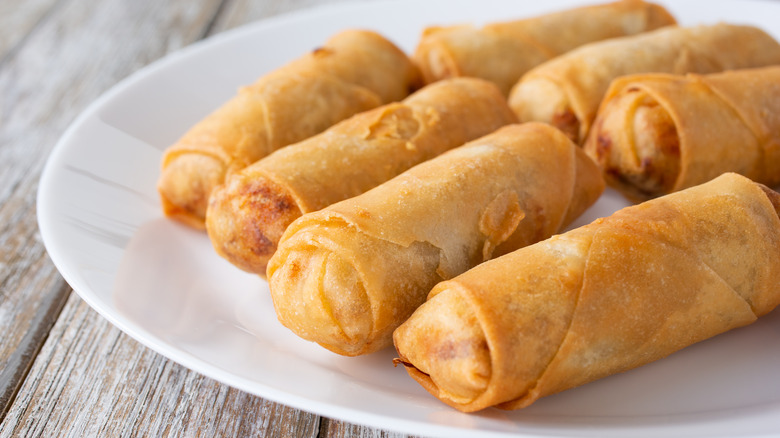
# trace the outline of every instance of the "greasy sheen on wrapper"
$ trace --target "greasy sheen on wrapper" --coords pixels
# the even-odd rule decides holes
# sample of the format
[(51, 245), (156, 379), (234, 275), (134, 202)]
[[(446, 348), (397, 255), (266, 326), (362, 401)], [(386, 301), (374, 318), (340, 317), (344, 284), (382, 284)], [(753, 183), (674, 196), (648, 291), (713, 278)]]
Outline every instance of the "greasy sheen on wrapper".
[(671, 26), (633, 36), (622, 37), (586, 45), (566, 53), (536, 67), (523, 76), (510, 92), (509, 103), (521, 121), (541, 121), (555, 125), (579, 144), (585, 141), (600, 104), (612, 80), (624, 75), (652, 72), (678, 74), (693, 73), (706, 74), (735, 69), (763, 67), (780, 63), (780, 44), (764, 31), (754, 26), (722, 24), (681, 27)]
[(708, 75), (688, 75), (650, 74), (621, 77), (612, 82), (583, 149), (603, 168), (607, 182), (632, 200), (644, 200), (673, 192), (705, 182), (725, 172), (736, 172), (769, 186), (780, 185), (780, 66), (738, 70)]
[(534, 17), (504, 22), (489, 23), (481, 28), (470, 25), (438, 26), (426, 28), (423, 32), (414, 54), (414, 59), (419, 67), (426, 83), (448, 78), (465, 76), (482, 78), (494, 82), (506, 96), (521, 76), (533, 67), (584, 44), (616, 37), (636, 34), (677, 23), (671, 14), (661, 6), (639, 0), (625, 0), (569, 9)]
[(427, 301), (393, 334), (396, 347), (408, 373), (434, 396), (466, 413), (494, 406), (508, 410), (526, 407), (540, 398), (658, 360), (692, 344), (754, 321), (780, 304), (780, 194), (739, 174), (728, 173), (704, 184), (620, 210), (613, 215), (485, 263), (432, 289)]
[(392, 331), (423, 303), (430, 289), (440, 281), (451, 278), (491, 258), (547, 238), (567, 225), (597, 200), (604, 187), (599, 169), (581, 149), (553, 127), (539, 123), (511, 125), (419, 165), (363, 194), (301, 217), (287, 229), (268, 268), (268, 279), (276, 312), (280, 321), (298, 335), (337, 353), (353, 356), (372, 352), (392, 344)]
[(357, 115), (332, 127), (321, 134), (282, 149), (228, 177), (224, 185), (214, 191), (207, 214), (207, 232), (217, 253), (245, 271), (265, 275), (267, 263), (287, 226), (304, 213), (316, 211), (336, 202), (358, 195), (392, 178), (413, 166), (469, 141), (490, 133), (502, 126), (516, 122), (516, 118), (496, 86), (482, 79), (456, 78), (426, 86), (403, 101), (386, 105)]
[(163, 156), (158, 188), (164, 212), (167, 216), (199, 229), (203, 229), (208, 200), (213, 188), (223, 182), (227, 173), (243, 168), (279, 148), (305, 139), (357, 113), (403, 99), (421, 84), (419, 71), (402, 51), (392, 43), (375, 32), (359, 30), (346, 30), (335, 35), (322, 46), (292, 62), (259, 78), (254, 84), (241, 88), (238, 94), (188, 130), (176, 143), (168, 148)]

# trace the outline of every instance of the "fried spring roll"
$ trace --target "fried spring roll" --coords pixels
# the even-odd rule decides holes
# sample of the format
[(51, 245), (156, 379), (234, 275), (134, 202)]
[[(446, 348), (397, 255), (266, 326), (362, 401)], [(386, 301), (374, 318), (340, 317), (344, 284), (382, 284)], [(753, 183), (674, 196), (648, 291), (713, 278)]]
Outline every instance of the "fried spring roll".
[(582, 151), (555, 128), (541, 123), (508, 126), (426, 162), (363, 194), (301, 217), (287, 229), (268, 268), (268, 279), (276, 312), (280, 321), (298, 335), (337, 353), (353, 356), (372, 352), (392, 344), (392, 331), (420, 305), (436, 282), (451, 278), (486, 260), (549, 237), (576, 218), (598, 198), (604, 187), (599, 169)]
[(493, 406), (505, 409), (524, 408), (541, 397), (655, 361), (694, 343), (753, 322), (780, 304), (780, 194), (737, 174), (729, 173), (702, 185), (623, 209), (610, 216), (483, 264), (454, 279), (436, 285), (426, 302), (394, 332), (394, 342), (409, 374), (440, 400), (462, 411), (474, 411)]
[(678, 74), (692, 73), (709, 74), (733, 69), (762, 67), (780, 63), (780, 44), (769, 35), (756, 27), (723, 24), (687, 28), (669, 27), (638, 35), (618, 38), (586, 45), (538, 66), (524, 75), (511, 91), (509, 102), (521, 121), (543, 121), (554, 125), (569, 135), (575, 142), (582, 143), (586, 138), (599, 106), (612, 80), (624, 75), (654, 72)]
[(586, 43), (649, 31), (675, 23), (675, 19), (661, 6), (639, 0), (625, 0), (606, 4), (575, 8), (536, 17), (507, 22), (493, 23), (480, 28), (469, 25), (460, 25), (445, 27), (432, 27), (425, 29), (415, 52), (414, 57), (427, 83), (448, 78), (464, 76), (477, 77), (492, 81), (507, 95), (512, 87), (522, 75), (535, 66)]
[(374, 32), (350, 30), (335, 35), (320, 48), (262, 77), (254, 84), (240, 89), (237, 95), (194, 126), (164, 154), (158, 188), (165, 214), (193, 227), (202, 229), (209, 196), (214, 187), (223, 182), (227, 172), (238, 170), (265, 156), (276, 149), (307, 138), (354, 114), (405, 98), (420, 82), (419, 72), (408, 57), (392, 43)]
[(502, 126), (516, 122), (516, 118), (495, 85), (480, 79), (458, 78), (429, 85), (400, 103), (394, 103), (354, 116), (319, 135), (280, 150), (227, 178), (226, 183), (214, 192), (207, 216), (207, 231), (216, 251), (235, 265), (249, 272), (265, 274), (266, 266), (282, 234), (289, 224), (304, 213), (319, 210), (331, 204), (360, 194), (388, 180), (415, 165), (450, 149), (487, 134)]
[(780, 66), (741, 70), (702, 76), (692, 74), (685, 76), (661, 74), (635, 75), (619, 78), (613, 82), (600, 109), (584, 147), (587, 153), (600, 164), (609, 183), (633, 200), (642, 200), (670, 193), (705, 182), (725, 172), (735, 172), (770, 186), (780, 185)]

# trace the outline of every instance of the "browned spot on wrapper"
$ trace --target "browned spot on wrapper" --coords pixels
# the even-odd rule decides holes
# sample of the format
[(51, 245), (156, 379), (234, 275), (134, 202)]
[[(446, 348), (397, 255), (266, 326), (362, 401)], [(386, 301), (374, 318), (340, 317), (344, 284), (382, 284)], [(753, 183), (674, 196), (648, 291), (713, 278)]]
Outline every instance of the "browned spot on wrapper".
[(569, 108), (566, 111), (554, 114), (551, 121), (551, 124), (563, 132), (573, 141), (579, 145), (579, 133), (580, 125), (579, 121), (573, 112)]
[(669, 123), (661, 134), (659, 141), (663, 153), (669, 156), (676, 157), (680, 157), (680, 151), (679, 136), (677, 132), (676, 125), (673, 123)]
[(641, 168), (648, 173), (653, 173), (654, 169), (654, 163), (651, 157), (646, 157), (642, 159), (641, 164)]
[(242, 225), (244, 236), (249, 237), (250, 251), (259, 256), (270, 256), (275, 252), (278, 241), (289, 224), (300, 215), (300, 211), (293, 199), (284, 191), (275, 189), (264, 181), (242, 186), (239, 195), (245, 202), (241, 209), (246, 211)]
[(599, 162), (603, 161), (604, 157), (608, 156), (611, 151), (613, 144), (611, 137), (604, 133), (599, 129), (598, 131), (596, 147), (596, 154)]
[(262, 230), (256, 228), (248, 227), (246, 228), (251, 228), (247, 232), (248, 235), (252, 236), (251, 240), (253, 244), (250, 248), (252, 252), (258, 255), (265, 255), (269, 253), (274, 253), (276, 245), (270, 240), (266, 237)]

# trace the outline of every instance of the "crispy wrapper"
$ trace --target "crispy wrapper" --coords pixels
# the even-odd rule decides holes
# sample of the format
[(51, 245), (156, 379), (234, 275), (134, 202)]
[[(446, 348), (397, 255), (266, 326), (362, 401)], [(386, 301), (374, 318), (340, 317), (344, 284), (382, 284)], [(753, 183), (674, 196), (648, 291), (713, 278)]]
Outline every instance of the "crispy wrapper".
[(355, 116), (314, 137), (280, 150), (227, 178), (226, 183), (214, 192), (207, 216), (207, 230), (216, 251), (233, 264), (249, 272), (265, 274), (266, 266), (287, 226), (304, 213), (316, 211), (336, 202), (358, 195), (392, 178), (413, 166), (450, 149), (487, 134), (502, 126), (516, 122), (516, 118), (495, 85), (481, 79), (457, 78), (426, 86), (402, 102), (390, 104)]
[(612, 80), (623, 75), (654, 72), (676, 74), (695, 73), (706, 74), (735, 69), (762, 67), (780, 63), (780, 44), (769, 35), (756, 27), (725, 24), (717, 24), (683, 28), (672, 26), (633, 36), (623, 37), (589, 44), (569, 52), (536, 67), (523, 76), (510, 93), (510, 105), (522, 121), (541, 121), (550, 123), (567, 133), (575, 142), (582, 143), (586, 138), (599, 106)]
[(305, 139), (357, 113), (405, 98), (421, 81), (418, 70), (404, 53), (384, 37), (370, 31), (350, 30), (336, 34), (321, 47), (290, 63), (262, 77), (255, 83), (239, 90), (237, 95), (194, 126), (164, 154), (158, 188), (165, 214), (196, 228), (203, 228), (208, 199), (213, 188), (224, 181), (226, 173), (238, 170), (282, 147)]
[(505, 22), (492, 23), (480, 28), (469, 25), (426, 28), (415, 51), (414, 57), (427, 83), (448, 78), (464, 76), (477, 77), (492, 81), (507, 95), (512, 87), (522, 75), (535, 66), (584, 44), (605, 39), (645, 32), (676, 23), (674, 18), (663, 7), (638, 0), (626, 0), (603, 4), (576, 8), (535, 17)]
[(539, 123), (508, 126), (422, 164), (363, 194), (301, 217), (287, 229), (268, 268), (268, 278), (276, 312), (280, 321), (298, 335), (343, 355), (366, 354), (391, 345), (392, 331), (423, 303), (430, 289), (439, 281), (451, 278), (488, 259), (547, 238), (577, 217), (599, 197), (604, 187), (599, 169), (582, 151), (555, 128)]
[(703, 75), (690, 74), (686, 76), (662, 74), (633, 75), (616, 79), (606, 95), (584, 147), (585, 151), (600, 164), (609, 183), (633, 200), (644, 200), (673, 192), (705, 182), (725, 172), (735, 172), (770, 186), (780, 185), (780, 66)]
[(394, 342), (409, 374), (440, 400), (462, 411), (475, 411), (492, 406), (509, 410), (525, 407), (542, 397), (652, 362), (692, 344), (737, 327), (748, 325), (780, 304), (780, 218), (780, 194), (737, 174), (727, 173), (707, 183), (621, 210), (613, 215), (485, 263), (432, 289), (428, 301), (394, 332)]

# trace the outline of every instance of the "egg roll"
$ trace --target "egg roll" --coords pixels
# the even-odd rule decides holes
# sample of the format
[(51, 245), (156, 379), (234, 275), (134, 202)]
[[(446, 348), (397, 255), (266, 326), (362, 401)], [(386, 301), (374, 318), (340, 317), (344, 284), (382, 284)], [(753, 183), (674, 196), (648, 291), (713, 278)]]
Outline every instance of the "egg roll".
[(241, 88), (238, 94), (195, 125), (164, 153), (158, 187), (164, 213), (168, 216), (196, 228), (203, 229), (208, 199), (214, 187), (223, 182), (227, 173), (241, 169), (279, 148), (305, 139), (357, 113), (402, 99), (421, 84), (420, 73), (409, 58), (391, 42), (373, 31), (349, 30), (336, 34), (321, 47), (290, 63), (259, 78), (254, 84)]
[(360, 194), (390, 179), (417, 164), (517, 120), (495, 84), (479, 79), (457, 78), (426, 86), (402, 102), (393, 103), (357, 115), (311, 138), (284, 148), (228, 177), (224, 185), (214, 191), (207, 214), (207, 232), (217, 253), (244, 270), (262, 275), (284, 231), (291, 222), (305, 213), (319, 210), (331, 204)]
[(751, 323), (780, 304), (780, 194), (736, 173), (727, 173), (709, 182), (623, 209), (610, 216), (487, 262), (433, 288), (427, 300), (394, 334), (395, 345), (408, 373), (437, 398), (459, 410), (470, 412), (493, 406), (504, 409), (517, 409), (529, 406), (539, 398), (647, 364), (697, 342)]
[(430, 289), (440, 281), (451, 278), (486, 260), (547, 238), (575, 219), (595, 201), (603, 191), (604, 183), (598, 168), (586, 154), (555, 128), (541, 123), (509, 125), (421, 164), (361, 195), (304, 215), (289, 226), (268, 266), (268, 279), (276, 313), (280, 321), (298, 335), (339, 354), (353, 356), (374, 352), (392, 344), (392, 331), (423, 303)]
[(722, 24), (689, 27), (672, 26), (637, 35), (588, 44), (535, 67), (521, 78), (511, 91), (509, 102), (521, 121), (543, 121), (558, 127), (578, 143), (584, 142), (600, 104), (612, 80), (624, 75), (655, 72), (677, 74), (694, 73), (707, 74), (742, 68), (754, 68), (780, 64), (780, 44), (758, 27)]
[(477, 77), (492, 81), (507, 95), (512, 87), (522, 75), (535, 66), (586, 43), (653, 30), (668, 25), (675, 24), (675, 20), (667, 10), (660, 6), (639, 0), (625, 0), (603, 4), (574, 8), (535, 17), (503, 22), (491, 23), (479, 28), (472, 25), (438, 26), (426, 28), (423, 32), (414, 54), (414, 59), (419, 66), (426, 83), (448, 78), (464, 76)]
[(646, 200), (705, 182), (725, 172), (736, 172), (769, 186), (780, 184), (780, 65), (705, 75), (690, 74), (685, 76), (664, 74), (633, 75), (615, 79), (608, 91), (584, 147), (585, 151), (600, 164), (609, 183), (632, 200)]

